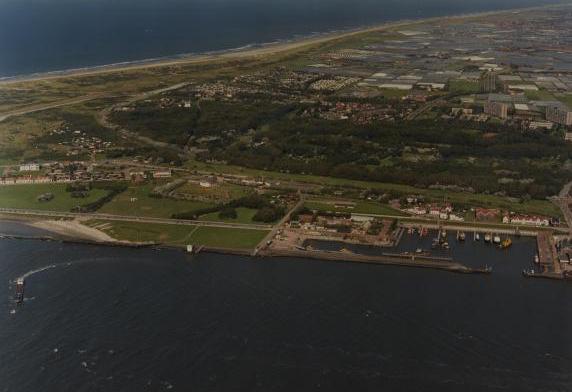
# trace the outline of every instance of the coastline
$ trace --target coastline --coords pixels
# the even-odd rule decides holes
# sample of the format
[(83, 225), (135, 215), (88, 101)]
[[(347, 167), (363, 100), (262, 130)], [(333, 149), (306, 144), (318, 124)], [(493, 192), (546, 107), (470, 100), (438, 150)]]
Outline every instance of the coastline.
[[(347, 254), (326, 251), (270, 250), (265, 250), (254, 255), (250, 249), (240, 249), (206, 246), (200, 246), (198, 251), (190, 254), (205, 253), (214, 253), (218, 254), (250, 257), (293, 258), (327, 262), (370, 264), (415, 268), (431, 269), (463, 274), (490, 274), (489, 270), (472, 268), (456, 261), (437, 261), (423, 258), (415, 259), (396, 257), (386, 255), (374, 256), (355, 254)], [(0, 239), (50, 241), (56, 241), (66, 244), (75, 244), (116, 247), (137, 248), (172, 249), (186, 251), (183, 246), (172, 245), (152, 242), (146, 243), (139, 243), (117, 240), (98, 230), (84, 226), (79, 221), (59, 220), (36, 220), (25, 217), (13, 217), (9, 219), (0, 215), (0, 222), (15, 222), (27, 227), (39, 229), (50, 234), (48, 235), (31, 235), (9, 234), (0, 233)]]
[(51, 71), (20, 75), (0, 77), (0, 86), (28, 82), (115, 73), (116, 72), (131, 71), (172, 66), (179, 66), (206, 63), (214, 61), (225, 61), (262, 57), (305, 48), (335, 40), (362, 34), (440, 21), (457, 21), (488, 16), (507, 14), (562, 7), (570, 4), (561, 3), (534, 7), (517, 8), (440, 16), (416, 19), (403, 19), (385, 22), (378, 24), (312, 34), (299, 37), (264, 43), (253, 43), (234, 48), (194, 53), (184, 53), (161, 57), (68, 69)]

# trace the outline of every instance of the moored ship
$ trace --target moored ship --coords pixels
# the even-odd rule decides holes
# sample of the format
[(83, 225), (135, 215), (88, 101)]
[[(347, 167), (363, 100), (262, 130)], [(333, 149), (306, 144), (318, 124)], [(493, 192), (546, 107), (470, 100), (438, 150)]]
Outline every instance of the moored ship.
[(25, 283), (24, 278), (18, 278), (16, 282), (16, 288), (15, 299), (16, 303), (20, 303), (23, 302), (24, 298), (24, 289)]

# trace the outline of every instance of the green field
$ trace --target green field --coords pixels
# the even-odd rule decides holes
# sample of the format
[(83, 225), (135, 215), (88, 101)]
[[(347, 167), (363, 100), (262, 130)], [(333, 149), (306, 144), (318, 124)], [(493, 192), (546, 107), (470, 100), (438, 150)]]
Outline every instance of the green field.
[(197, 245), (203, 245), (209, 247), (234, 248), (237, 249), (252, 249), (261, 241), (262, 241), (269, 231), (263, 230), (240, 229), (232, 228), (204, 227), (199, 227), (191, 236), (190, 243)]
[(453, 80), (449, 82), (449, 92), (457, 94), (469, 94), (478, 93), (480, 90), (480, 86), (479, 82), (462, 80)]
[(555, 96), (551, 93), (545, 90), (540, 90), (538, 91), (525, 91), (525, 95), (527, 99), (532, 100), (556, 100)]
[(196, 228), (195, 226), (163, 224), (152, 224), (129, 222), (124, 222), (97, 220), (91, 220), (85, 223), (85, 224), (91, 227), (99, 229), (112, 237), (120, 240), (124, 240), (136, 242), (158, 242), (166, 244), (181, 245), (188, 243), (188, 239), (190, 235)]
[(360, 200), (348, 201), (346, 202), (354, 202), (355, 204), (353, 208), (341, 207), (339, 205), (337, 209), (332, 200), (320, 199), (317, 200), (310, 200), (305, 202), (304, 206), (312, 210), (327, 212), (340, 212), (364, 214), (384, 215), (401, 216), (406, 216), (403, 212), (394, 209), (389, 206), (384, 204)]
[(228, 183), (218, 184), (210, 188), (201, 187), (200, 185), (192, 183), (187, 183), (177, 189), (177, 193), (183, 193), (192, 196), (211, 199), (214, 202), (223, 201), (228, 201), (246, 196), (248, 194), (253, 192), (253, 188), (245, 186), (237, 185)]
[(189, 244), (211, 247), (242, 249), (253, 249), (270, 231), (262, 230), (241, 229), (233, 228), (203, 227), (194, 226), (129, 222), (122, 222), (98, 220), (90, 220), (84, 224), (98, 229), (116, 239), (137, 242), (154, 242), (169, 245), (177, 245), (181, 246)]
[(236, 208), (237, 215), (237, 219), (221, 219), (219, 216), (219, 212), (215, 212), (203, 215), (198, 218), (199, 220), (212, 221), (217, 221), (231, 223), (243, 223), (247, 224), (254, 223), (261, 223), (259, 222), (254, 222), (252, 218), (253, 218), (257, 211), (256, 209), (252, 209), (241, 207)]
[[(7, 208), (32, 209), (40, 210), (69, 212), (73, 208), (79, 205), (83, 205), (94, 202), (108, 194), (107, 190), (93, 189), (89, 192), (89, 196), (85, 198), (72, 198), (70, 193), (65, 191), (67, 185), (63, 184), (23, 184), (19, 185), (0, 186), (0, 208)], [(52, 200), (45, 202), (38, 201), (37, 197), (45, 193), (51, 193), (55, 196)]]
[(269, 179), (288, 181), (298, 181), (304, 183), (318, 184), (323, 186), (352, 187), (362, 189), (374, 189), (389, 192), (396, 192), (402, 195), (422, 195), (430, 201), (441, 201), (445, 199), (449, 202), (475, 207), (501, 208), (520, 213), (537, 214), (562, 217), (561, 210), (548, 200), (532, 200), (520, 202), (515, 202), (509, 198), (501, 196), (463, 192), (454, 192), (442, 190), (417, 188), (409, 185), (353, 180), (341, 178), (299, 174), (290, 174), (245, 168), (236, 166), (208, 164), (195, 161), (188, 162), (188, 167), (197, 170), (218, 171), (228, 173), (255, 176), (263, 176)]
[(116, 197), (97, 212), (119, 215), (142, 216), (164, 218), (170, 218), (173, 213), (186, 212), (214, 206), (214, 204), (204, 202), (175, 200), (166, 198), (156, 198), (148, 196), (157, 184), (145, 184), (145, 185), (129, 187), (127, 190)]

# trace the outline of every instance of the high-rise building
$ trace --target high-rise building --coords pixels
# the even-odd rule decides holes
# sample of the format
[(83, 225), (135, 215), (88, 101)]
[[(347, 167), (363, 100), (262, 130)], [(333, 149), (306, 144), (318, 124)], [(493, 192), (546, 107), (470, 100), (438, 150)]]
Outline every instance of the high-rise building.
[(507, 119), (508, 117), (508, 106), (507, 104), (495, 102), (487, 101), (484, 105), (484, 113), (493, 116), (503, 119)]
[(554, 107), (546, 107), (546, 120), (562, 125), (567, 126), (572, 126), (572, 111), (564, 110), (558, 107), (552, 106)]
[(486, 72), (485, 74), (481, 76), (480, 83), (480, 91), (483, 93), (490, 93), (495, 91), (496, 89), (496, 74), (492, 72)]

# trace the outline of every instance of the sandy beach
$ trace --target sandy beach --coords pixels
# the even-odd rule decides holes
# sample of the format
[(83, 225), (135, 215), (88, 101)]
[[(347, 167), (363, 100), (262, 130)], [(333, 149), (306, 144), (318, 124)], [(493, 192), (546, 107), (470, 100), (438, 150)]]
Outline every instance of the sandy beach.
[(28, 223), (29, 226), (44, 230), (63, 236), (76, 239), (100, 242), (118, 242), (118, 241), (101, 231), (84, 225), (77, 221), (47, 220), (43, 221), (37, 221), (32, 223)]
[(341, 38), (347, 38), (359, 34), (391, 30), (439, 21), (458, 22), (464, 20), (494, 15), (511, 14), (518, 12), (524, 12), (561, 6), (562, 5), (552, 5), (548, 6), (523, 8), (446, 16), (410, 20), (402, 20), (384, 23), (378, 25), (339, 32), (318, 34), (318, 36), (304, 37), (276, 43), (260, 44), (253, 48), (248, 46), (243, 49), (239, 48), (200, 54), (181, 54), (163, 58), (142, 60), (124, 63), (97, 66), (85, 68), (57, 71), (12, 77), (0, 81), (0, 86), (24, 82), (84, 76), (162, 67), (198, 64), (215, 61), (224, 61), (263, 57), (301, 49)]

